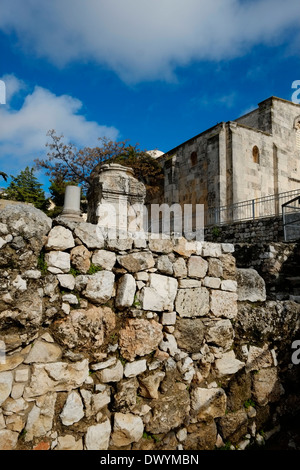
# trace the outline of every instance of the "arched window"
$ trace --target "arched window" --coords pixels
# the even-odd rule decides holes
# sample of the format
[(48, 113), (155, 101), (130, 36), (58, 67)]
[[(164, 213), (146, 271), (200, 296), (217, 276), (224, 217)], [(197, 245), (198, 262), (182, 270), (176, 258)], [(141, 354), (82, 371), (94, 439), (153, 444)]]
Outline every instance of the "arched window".
[(296, 118), (294, 123), (294, 127), (296, 131), (296, 146), (297, 150), (300, 150), (300, 116)]
[(252, 150), (253, 162), (259, 164), (260, 162), (260, 153), (258, 147), (255, 145)]
[(197, 153), (198, 152), (194, 151), (191, 153), (190, 162), (191, 160), (191, 165), (194, 166), (197, 164)]

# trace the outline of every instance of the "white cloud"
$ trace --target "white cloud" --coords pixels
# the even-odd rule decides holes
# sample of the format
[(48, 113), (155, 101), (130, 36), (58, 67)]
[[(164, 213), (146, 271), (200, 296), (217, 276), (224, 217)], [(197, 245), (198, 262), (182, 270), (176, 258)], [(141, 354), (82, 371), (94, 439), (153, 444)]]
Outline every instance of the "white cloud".
[(105, 136), (115, 140), (118, 136), (118, 130), (113, 127), (101, 126), (96, 122), (87, 120), (84, 115), (79, 113), (82, 109), (82, 103), (77, 99), (67, 95), (57, 96), (47, 89), (36, 86), (32, 92), (27, 94), (20, 109), (16, 110), (11, 107), (9, 102), (15, 93), (25, 86), (23, 82), (13, 75), (8, 75), (3, 78), (9, 91), (7, 105), (0, 106), (0, 126), (1, 130), (0, 145), (0, 152), (2, 156), (1, 169), (5, 163), (10, 166), (31, 164), (34, 159), (46, 153), (45, 143), (48, 139), (46, 135), (50, 129), (55, 129), (58, 135), (63, 134), (66, 142), (72, 142), (79, 147), (86, 146), (97, 146), (98, 138)]
[(112, 69), (126, 81), (134, 81), (158, 79), (172, 79), (176, 66), (183, 66), (193, 61), (229, 59), (240, 55), (256, 44), (264, 44), (275, 45), (280, 43), (291, 28), (300, 25), (299, 0), (218, 0), (150, 0), (52, 0), (48, 3), (37, 0), (0, 0), (0, 29), (8, 33), (13, 32), (18, 36), (20, 46), (30, 53), (34, 52), (38, 56), (45, 57), (58, 66), (62, 66), (73, 61), (95, 61)]

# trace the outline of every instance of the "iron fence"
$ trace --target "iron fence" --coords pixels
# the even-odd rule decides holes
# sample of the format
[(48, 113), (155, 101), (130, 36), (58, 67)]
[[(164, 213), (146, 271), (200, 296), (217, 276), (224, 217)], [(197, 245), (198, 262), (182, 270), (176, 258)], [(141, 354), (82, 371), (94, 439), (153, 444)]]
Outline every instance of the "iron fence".
[(282, 212), (284, 233), (284, 237), (285, 241), (294, 241), (299, 240), (300, 236), (300, 196), (297, 196), (291, 200), (290, 200), (282, 205)]
[(234, 222), (252, 220), (263, 218), (278, 216), (282, 216), (282, 206), (289, 201), (294, 198), (300, 197), (300, 189), (290, 191), (266, 196), (260, 198), (252, 199), (226, 206), (222, 206), (217, 208), (208, 208), (205, 214), (205, 225), (207, 226), (228, 224)]

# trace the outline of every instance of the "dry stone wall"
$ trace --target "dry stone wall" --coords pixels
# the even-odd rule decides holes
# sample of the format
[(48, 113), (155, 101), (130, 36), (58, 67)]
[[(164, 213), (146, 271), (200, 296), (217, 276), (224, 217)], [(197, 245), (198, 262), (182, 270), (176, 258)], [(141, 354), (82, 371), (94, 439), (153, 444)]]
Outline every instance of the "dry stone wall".
[[(100, 237), (96, 225), (59, 219), (52, 221), (39, 211), (29, 206), (7, 206), (0, 214), (0, 347), (0, 449), (103, 450), (109, 449), (154, 450), (211, 450), (224, 447), (243, 449), (252, 444), (260, 445), (277, 424), (280, 416), (287, 408), (282, 403), (286, 396), (281, 374), (291, 361), (280, 363), (281, 350), (299, 330), (299, 304), (291, 302), (274, 302), (272, 315), (265, 315), (268, 311), (264, 281), (254, 269), (237, 270), (232, 245), (189, 241), (183, 239), (145, 239)], [(289, 323), (283, 328), (288, 313)]]

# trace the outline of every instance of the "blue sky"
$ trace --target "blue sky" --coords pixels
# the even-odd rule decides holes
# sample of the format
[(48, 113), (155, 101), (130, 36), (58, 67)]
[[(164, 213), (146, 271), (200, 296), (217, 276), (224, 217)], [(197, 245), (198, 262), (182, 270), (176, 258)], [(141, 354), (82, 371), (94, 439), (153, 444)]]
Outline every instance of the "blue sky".
[[(47, 131), (52, 128), (79, 147), (97, 145), (97, 138), (103, 136), (118, 140), (128, 139), (132, 144), (138, 143), (142, 149), (167, 151), (219, 122), (232, 120), (256, 107), (259, 102), (273, 95), (290, 101), (293, 93), (292, 83), (300, 78), (300, 5), (299, 0), (199, 0), (0, 0), (0, 78), (6, 85), (6, 104), (0, 104), (0, 140), (1, 170), (14, 175), (27, 166), (33, 166), (33, 158), (46, 156)], [(47, 190), (47, 179), (39, 172), (38, 177)]]

